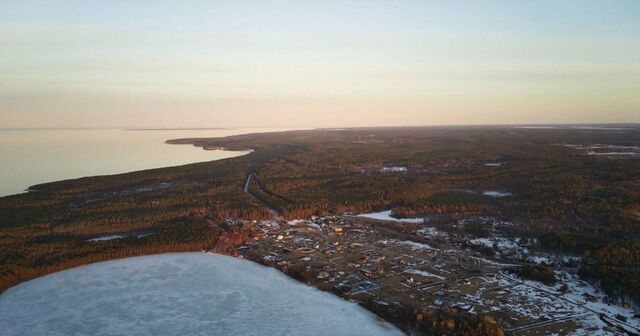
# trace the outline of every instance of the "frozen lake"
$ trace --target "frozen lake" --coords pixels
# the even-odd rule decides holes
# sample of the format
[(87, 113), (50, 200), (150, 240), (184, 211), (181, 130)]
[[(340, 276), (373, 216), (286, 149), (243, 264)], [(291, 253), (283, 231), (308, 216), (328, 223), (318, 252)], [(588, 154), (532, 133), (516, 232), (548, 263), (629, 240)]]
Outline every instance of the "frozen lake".
[(221, 137), (240, 134), (273, 131), (280, 131), (286, 129), (260, 129), (240, 128), (235, 129), (155, 130), (95, 129), (0, 129), (0, 157), (2, 161), (0, 168), (0, 196), (20, 193), (30, 186), (41, 183), (88, 176), (112, 174), (222, 159), (246, 154), (247, 152), (217, 151), (207, 151), (188, 145), (169, 145), (164, 142), (169, 139), (193, 137)]
[(206, 253), (174, 253), (122, 259), (93, 264), (56, 273), (21, 284), (8, 290), (0, 296), (0, 328), (3, 336), (21, 335), (270, 335), (402, 335), (399, 330), (383, 322), (359, 306), (295, 281), (276, 270), (236, 258)]

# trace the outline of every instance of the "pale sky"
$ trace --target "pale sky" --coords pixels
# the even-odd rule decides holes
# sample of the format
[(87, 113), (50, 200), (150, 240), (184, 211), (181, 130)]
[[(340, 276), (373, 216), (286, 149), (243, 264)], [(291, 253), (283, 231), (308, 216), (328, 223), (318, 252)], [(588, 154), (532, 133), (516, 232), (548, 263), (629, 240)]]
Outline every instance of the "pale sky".
[(0, 0), (0, 127), (317, 127), (454, 124), (640, 122), (640, 1), (540, 1), (327, 1), (246, 1), (242, 0), (222, 1), (8, 1)]

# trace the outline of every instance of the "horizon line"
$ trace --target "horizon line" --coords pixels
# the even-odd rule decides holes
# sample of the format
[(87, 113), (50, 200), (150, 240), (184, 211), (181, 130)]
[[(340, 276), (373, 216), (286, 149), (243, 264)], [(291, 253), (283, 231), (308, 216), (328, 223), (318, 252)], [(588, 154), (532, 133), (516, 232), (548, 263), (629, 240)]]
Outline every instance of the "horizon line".
[(577, 122), (573, 123), (569, 122), (554, 123), (548, 122), (522, 123), (499, 123), (489, 124), (479, 123), (459, 124), (455, 123), (447, 124), (429, 124), (407, 125), (371, 125), (349, 126), (273, 126), (266, 127), (264, 126), (232, 126), (224, 127), (220, 126), (216, 127), (187, 127), (179, 127), (129, 126), (124, 127), (112, 126), (80, 126), (40, 127), (0, 127), (0, 131), (25, 130), (116, 130), (139, 131), (202, 130), (228, 130), (252, 128), (257, 129), (276, 129), (280, 128), (299, 129), (345, 129), (368, 128), (398, 128), (421, 127), (447, 127), (458, 126), (462, 127), (475, 126), (595, 126), (618, 125), (633, 125), (640, 126), (640, 121), (635, 122), (607, 122), (603, 123), (597, 122)]

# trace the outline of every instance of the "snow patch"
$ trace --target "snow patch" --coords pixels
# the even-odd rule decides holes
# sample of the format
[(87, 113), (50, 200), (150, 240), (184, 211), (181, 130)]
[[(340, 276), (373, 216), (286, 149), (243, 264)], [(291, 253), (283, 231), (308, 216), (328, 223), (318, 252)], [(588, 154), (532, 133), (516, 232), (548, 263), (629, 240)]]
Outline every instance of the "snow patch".
[(409, 246), (413, 249), (411, 250), (430, 249), (434, 249), (429, 245), (424, 243), (420, 243), (412, 241), (402, 241), (398, 243)]
[(380, 172), (384, 173), (395, 172), (406, 172), (408, 171), (407, 167), (398, 166), (395, 166), (391, 167), (384, 167), (380, 169)]
[(421, 218), (404, 218), (400, 219), (398, 218), (392, 217), (392, 210), (385, 211), (371, 213), (361, 214), (357, 215), (359, 217), (374, 219), (379, 220), (391, 221), (411, 223), (423, 223), (425, 219)]
[(514, 241), (506, 238), (500, 237), (493, 237), (489, 238), (478, 238), (470, 240), (469, 242), (471, 245), (488, 247), (491, 248), (495, 245), (499, 250), (512, 249), (518, 248), (520, 246)]
[(409, 268), (404, 270), (405, 273), (423, 276), (426, 277), (433, 277), (442, 280), (446, 279), (445, 278), (441, 276), (431, 273), (427, 271)]
[(417, 230), (417, 233), (422, 236), (425, 237), (432, 238), (438, 236), (438, 234), (441, 232), (434, 227), (425, 227), (425, 228)]

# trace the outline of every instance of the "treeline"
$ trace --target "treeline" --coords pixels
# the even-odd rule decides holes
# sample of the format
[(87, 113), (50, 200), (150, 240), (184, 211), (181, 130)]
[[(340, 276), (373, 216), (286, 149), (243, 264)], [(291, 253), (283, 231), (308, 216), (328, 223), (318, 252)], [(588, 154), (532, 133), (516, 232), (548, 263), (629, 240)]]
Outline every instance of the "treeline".
[(575, 254), (582, 254), (586, 252), (595, 250), (601, 247), (607, 240), (613, 237), (608, 237), (605, 239), (596, 235), (590, 234), (583, 234), (560, 232), (548, 232), (539, 236), (538, 241), (539, 246), (544, 249)]
[(226, 227), (225, 228), (215, 243), (210, 246), (210, 248), (213, 252), (230, 255), (236, 255), (238, 247), (252, 242), (257, 235), (257, 233), (253, 225), (240, 225), (242, 226)]
[(422, 204), (410, 207), (404, 206), (394, 208), (394, 215), (399, 218), (417, 217), (425, 215), (438, 214), (481, 214), (486, 210), (483, 206), (475, 204)]
[(620, 302), (626, 302), (625, 298), (628, 297), (640, 304), (640, 243), (637, 241), (628, 241), (612, 244), (607, 244), (593, 251), (586, 251), (583, 257), (582, 265), (579, 271), (580, 276), (597, 281), (602, 289), (614, 300)]
[[(143, 231), (133, 231), (122, 233), (123, 238), (101, 241), (87, 241), (96, 236), (65, 234), (32, 234), (30, 238), (22, 239), (3, 237), (0, 246), (0, 292), (20, 282), (61, 270), (90, 263), (119, 258), (149, 254), (172, 252), (197, 251), (212, 249), (222, 237), (222, 242), (226, 249), (237, 241), (232, 238), (238, 229), (231, 230), (218, 220), (208, 217), (185, 217), (166, 222), (154, 224)], [(232, 235), (224, 235), (227, 230), (233, 231)]]
[(582, 255), (582, 261), (579, 270), (579, 275), (596, 283), (615, 301), (624, 302), (626, 297), (633, 300), (636, 304), (640, 304), (640, 241), (631, 237), (605, 236), (588, 233), (577, 234), (573, 233), (547, 233), (539, 237), (538, 243), (541, 248), (562, 252)]
[(404, 302), (399, 305), (382, 304), (372, 299), (360, 302), (360, 305), (386, 320), (390, 321), (410, 335), (430, 335), (465, 336), (504, 336), (504, 332), (490, 315), (474, 315), (452, 309), (435, 309), (424, 311), (419, 309), (413, 304), (409, 302)]
[(31, 265), (8, 265), (1, 268), (0, 275), (0, 293), (9, 288), (21, 282), (30, 280), (41, 276), (75, 267), (97, 262), (110, 260), (114, 259), (154, 254), (174, 252), (181, 252), (200, 251), (209, 244), (205, 242), (200, 243), (196, 242), (194, 243), (188, 243), (146, 246), (137, 246), (110, 250), (77, 257), (71, 256), (67, 259), (57, 261), (51, 264), (43, 266)]
[(525, 279), (541, 282), (547, 285), (553, 285), (556, 281), (554, 272), (554, 268), (548, 266), (536, 264), (526, 264), (521, 266), (507, 269), (509, 272), (516, 274), (522, 278)]

